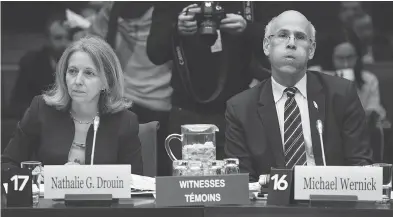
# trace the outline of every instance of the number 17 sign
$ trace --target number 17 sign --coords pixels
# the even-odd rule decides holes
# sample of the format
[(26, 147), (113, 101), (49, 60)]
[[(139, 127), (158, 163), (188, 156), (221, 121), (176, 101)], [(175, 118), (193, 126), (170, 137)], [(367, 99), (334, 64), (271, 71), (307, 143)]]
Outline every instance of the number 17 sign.
[(18, 168), (10, 167), (12, 168), (2, 169), (2, 187), (7, 199), (7, 207), (25, 207), (32, 206), (32, 182), (31, 177), (32, 179), (31, 172), (27, 169)]

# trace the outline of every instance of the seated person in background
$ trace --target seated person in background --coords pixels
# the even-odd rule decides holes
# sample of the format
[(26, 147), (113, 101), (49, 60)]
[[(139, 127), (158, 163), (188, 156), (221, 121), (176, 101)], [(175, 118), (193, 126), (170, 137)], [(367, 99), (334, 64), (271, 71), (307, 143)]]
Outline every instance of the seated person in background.
[(321, 120), (324, 127), (324, 151), (326, 159), (326, 165), (364, 165), (372, 163), (372, 150), (370, 149), (364, 110), (356, 92), (356, 87), (353, 83), (346, 80), (316, 72), (307, 71), (307, 62), (313, 58), (316, 47), (315, 36), (316, 32), (312, 24), (300, 13), (296, 11), (286, 11), (270, 21), (265, 30), (265, 37), (263, 41), (264, 52), (269, 58), (272, 68), (272, 77), (230, 99), (227, 103), (226, 118), (226, 143), (225, 149), (227, 157), (234, 157), (239, 159), (241, 173), (250, 173), (250, 181), (257, 182), (260, 175), (270, 173), (271, 167), (280, 168), (292, 168), (296, 165), (323, 165), (323, 160), (320, 141), (316, 124), (317, 120)]
[(361, 55), (362, 49), (360, 40), (352, 30), (348, 29), (344, 29), (341, 31), (336, 33), (327, 39), (323, 44), (321, 48), (321, 53), (323, 61), (321, 65), (323, 72), (328, 74), (340, 76), (355, 82), (360, 100), (366, 113), (366, 116), (370, 118), (371, 115), (374, 111), (378, 116), (377, 120), (384, 120), (386, 117), (386, 112), (380, 102), (379, 85), (377, 77), (372, 73), (364, 70)]
[(7, 115), (15, 118), (20, 119), (25, 111), (28, 107), (33, 97), (40, 94), (44, 91), (50, 88), (50, 86), (54, 81), (54, 74), (57, 62), (58, 62), (63, 52), (70, 43), (69, 32), (67, 28), (62, 24), (65, 20), (65, 15), (61, 13), (55, 13), (48, 19), (46, 27), (47, 44), (38, 51), (33, 51), (28, 53), (20, 60), (18, 77), (12, 93), (9, 110)]
[(361, 39), (362, 58), (364, 63), (369, 64), (376, 62), (393, 61), (393, 48), (390, 43), (389, 39), (381, 34), (379, 34), (374, 31), (372, 19), (370, 15), (364, 14), (363, 16), (355, 19), (353, 23), (353, 28), (357, 35)]
[[(345, 1), (343, 2), (337, 2), (338, 4), (337, 19), (331, 19), (330, 22), (333, 28), (325, 34), (322, 33), (317, 35), (319, 37), (318, 41), (322, 41), (326, 40), (326, 37), (330, 35), (340, 31), (344, 28), (352, 29), (353, 27), (354, 20), (364, 15), (365, 13), (361, 2), (357, 1)], [(313, 59), (308, 62), (308, 70), (317, 71), (322, 72), (321, 62), (325, 61), (321, 56), (322, 49), (317, 49)]]
[(17, 165), (26, 160), (39, 160), (45, 165), (60, 165), (68, 163), (76, 164), (90, 164), (94, 131), (93, 121), (96, 116), (100, 116), (100, 121), (96, 136), (94, 164), (132, 164), (132, 173), (142, 175), (141, 145), (138, 136), (139, 127), (136, 115), (126, 109), (131, 106), (129, 102), (124, 101), (123, 88), (124, 82), (123, 73), (119, 61), (110, 46), (104, 41), (95, 37), (88, 37), (75, 42), (67, 48), (59, 61), (56, 72), (56, 81), (52, 89), (41, 95), (35, 97), (22, 119), (18, 124), (14, 136), (10, 141), (2, 156), (2, 163), (9, 163)]
[(339, 2), (339, 12), (338, 17), (342, 25), (348, 28), (352, 28), (354, 20), (364, 15), (365, 13), (362, 4), (362, 2), (358, 1), (345, 1), (343, 2)]

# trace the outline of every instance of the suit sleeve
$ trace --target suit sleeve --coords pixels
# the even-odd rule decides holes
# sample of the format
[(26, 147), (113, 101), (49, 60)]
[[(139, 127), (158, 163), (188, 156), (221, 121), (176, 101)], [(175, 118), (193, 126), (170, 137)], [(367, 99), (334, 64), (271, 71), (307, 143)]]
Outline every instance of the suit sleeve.
[(120, 143), (118, 151), (118, 164), (130, 164), (131, 166), (132, 174), (143, 175), (142, 149), (140, 141), (138, 136), (139, 130), (139, 126), (138, 121), (136, 115), (132, 114), (128, 120), (127, 119), (128, 125), (123, 132), (120, 139)]
[(370, 145), (368, 129), (367, 122), (364, 110), (359, 99), (355, 85), (352, 82), (347, 89), (346, 100), (347, 104), (345, 108), (344, 114), (343, 129), (342, 133), (344, 144), (345, 159), (347, 165), (367, 165), (372, 163), (372, 150)]
[(175, 24), (177, 20), (176, 13), (172, 13), (173, 9), (171, 8), (172, 4), (168, 2), (163, 3), (155, 3), (154, 10), (152, 16), (152, 22), (147, 42), (147, 54), (151, 62), (157, 65), (161, 65), (165, 63), (173, 58), (172, 53), (172, 35), (175, 28)]
[(225, 135), (226, 139), (225, 146), (225, 153), (228, 158), (239, 158), (239, 167), (241, 173), (249, 173), (249, 178), (252, 183), (258, 181), (257, 174), (253, 167), (249, 151), (246, 145), (244, 130), (236, 116), (235, 109), (228, 101), (225, 115), (226, 121), (226, 131)]
[(29, 160), (33, 152), (35, 152), (37, 147), (36, 144), (39, 144), (40, 126), (38, 115), (39, 113), (39, 100), (43, 100), (38, 97), (35, 97), (32, 102), (30, 106), (26, 111), (21, 121), (18, 122), (13, 138), (9, 142), (2, 156), (2, 163), (12, 164), (18, 166), (23, 161)]

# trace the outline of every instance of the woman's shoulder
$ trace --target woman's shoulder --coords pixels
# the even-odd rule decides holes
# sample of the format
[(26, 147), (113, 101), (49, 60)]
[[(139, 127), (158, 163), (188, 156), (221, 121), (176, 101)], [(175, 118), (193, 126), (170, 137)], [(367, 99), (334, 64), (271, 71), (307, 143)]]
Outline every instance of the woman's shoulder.
[(124, 117), (126, 119), (136, 120), (134, 121), (138, 122), (137, 118), (138, 119), (136, 114), (133, 112), (127, 109), (124, 110), (120, 112), (123, 118)]
[(130, 111), (126, 109), (115, 113), (112, 113), (107, 115), (108, 117), (109, 118), (115, 121), (119, 121), (117, 122), (122, 123), (128, 124), (127, 125), (131, 123), (131, 125), (138, 124), (139, 124), (137, 115), (131, 111)]
[(50, 110), (57, 110), (52, 106), (48, 105), (45, 100), (43, 95), (38, 95), (34, 97), (31, 103), (30, 107), (31, 107), (41, 110), (45, 111)]

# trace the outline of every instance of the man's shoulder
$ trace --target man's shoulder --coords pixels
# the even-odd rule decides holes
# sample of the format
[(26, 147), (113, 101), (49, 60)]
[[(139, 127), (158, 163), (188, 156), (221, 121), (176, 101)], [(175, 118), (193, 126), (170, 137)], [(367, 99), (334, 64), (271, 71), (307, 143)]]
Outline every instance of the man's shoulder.
[(327, 74), (315, 71), (308, 71), (310, 76), (314, 76), (318, 79), (320, 83), (322, 83), (323, 88), (329, 91), (330, 92), (340, 93), (344, 93), (346, 92), (348, 88), (353, 82), (343, 78)]

